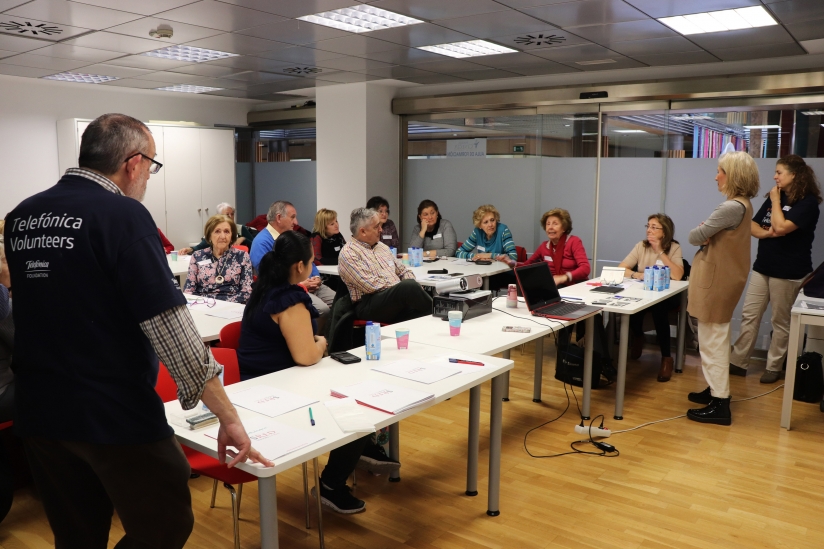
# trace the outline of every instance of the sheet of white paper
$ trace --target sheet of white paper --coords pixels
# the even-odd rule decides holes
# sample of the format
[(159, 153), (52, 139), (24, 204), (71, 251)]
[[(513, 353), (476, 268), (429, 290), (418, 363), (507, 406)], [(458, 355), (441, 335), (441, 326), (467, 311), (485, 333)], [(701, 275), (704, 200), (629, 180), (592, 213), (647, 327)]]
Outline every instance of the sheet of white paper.
[[(269, 460), (273, 461), (297, 450), (323, 440), (325, 438), (309, 429), (300, 429), (275, 422), (254, 418), (244, 420), (244, 427), (251, 440), (253, 447)], [(218, 427), (213, 427), (203, 433), (208, 437), (217, 440)]]
[(275, 417), (299, 408), (311, 405), (318, 401), (269, 386), (255, 386), (250, 388), (228, 394), (230, 401), (236, 405), (270, 417)]
[(455, 365), (449, 366), (441, 364), (435, 364), (412, 360), (400, 360), (371, 368), (375, 371), (425, 384), (430, 384), (461, 373), (461, 368)]
[(243, 317), (244, 310), (232, 309), (216, 309), (218, 310), (212, 309), (207, 309), (205, 312), (206, 315), (225, 319), (239, 319)]
[(341, 430), (345, 432), (375, 432), (375, 427), (373, 423), (369, 421), (361, 406), (358, 405), (354, 398), (348, 397), (347, 398), (335, 399), (324, 402), (325, 405)]
[(434, 398), (434, 394), (390, 384), (380, 380), (368, 380), (357, 384), (330, 389), (333, 397), (353, 397), (360, 404), (391, 414), (396, 414), (414, 407)]

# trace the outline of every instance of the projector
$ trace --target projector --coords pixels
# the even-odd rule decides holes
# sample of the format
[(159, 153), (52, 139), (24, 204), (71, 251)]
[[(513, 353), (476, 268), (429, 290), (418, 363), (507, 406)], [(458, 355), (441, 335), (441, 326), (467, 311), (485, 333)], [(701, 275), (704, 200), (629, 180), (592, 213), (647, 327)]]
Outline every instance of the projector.
[(433, 299), (433, 316), (447, 321), (449, 311), (461, 311), (463, 321), (492, 312), (492, 296), (490, 290), (479, 290), (483, 285), (483, 278), (477, 274), (437, 283), (435, 287), (436, 295)]

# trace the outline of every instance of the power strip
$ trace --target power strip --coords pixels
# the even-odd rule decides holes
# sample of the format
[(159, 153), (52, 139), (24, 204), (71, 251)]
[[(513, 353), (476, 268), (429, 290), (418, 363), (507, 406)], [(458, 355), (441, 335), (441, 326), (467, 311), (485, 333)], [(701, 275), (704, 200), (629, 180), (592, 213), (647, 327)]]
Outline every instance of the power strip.
[(604, 428), (599, 428), (594, 426), (590, 428), (589, 426), (576, 425), (574, 429), (576, 433), (581, 434), (587, 436), (607, 438), (611, 435), (611, 430)]

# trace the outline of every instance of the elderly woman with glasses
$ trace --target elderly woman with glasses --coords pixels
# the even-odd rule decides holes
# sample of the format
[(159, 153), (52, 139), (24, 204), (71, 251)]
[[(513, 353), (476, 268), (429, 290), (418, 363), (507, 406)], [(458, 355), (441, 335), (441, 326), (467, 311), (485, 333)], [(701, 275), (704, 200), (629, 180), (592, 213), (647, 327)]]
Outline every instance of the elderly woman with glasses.
[(237, 227), (229, 217), (224, 215), (211, 216), (204, 228), (205, 239), (210, 243), (208, 248), (194, 252), (190, 261), (189, 270), (184, 289), (184, 293), (192, 294), (237, 303), (246, 303), (251, 295), (253, 277), (251, 259), (246, 251), (230, 247), (237, 238)]
[[(670, 217), (662, 213), (649, 215), (646, 227), (646, 239), (638, 243), (619, 265), (625, 269), (625, 276), (643, 281), (645, 268), (657, 265), (669, 267), (672, 280), (682, 280), (684, 273), (681, 244), (674, 240), (674, 223)], [(630, 316), (630, 328), (633, 335), (630, 352), (630, 357), (637, 360), (642, 354), (644, 342), (643, 322), (647, 312), (651, 313), (656, 331), (656, 337), (661, 353), (661, 363), (657, 378), (659, 382), (670, 381), (673, 369), (668, 315), (671, 310), (677, 309), (680, 304), (680, 296), (673, 296), (640, 312)]]
[(389, 247), (398, 249), (400, 245), (399, 235), (396, 227), (393, 221), (389, 219), (390, 209), (388, 201), (384, 198), (380, 196), (374, 196), (367, 201), (366, 208), (375, 210), (378, 214), (381, 225), (381, 233), (379, 241)]

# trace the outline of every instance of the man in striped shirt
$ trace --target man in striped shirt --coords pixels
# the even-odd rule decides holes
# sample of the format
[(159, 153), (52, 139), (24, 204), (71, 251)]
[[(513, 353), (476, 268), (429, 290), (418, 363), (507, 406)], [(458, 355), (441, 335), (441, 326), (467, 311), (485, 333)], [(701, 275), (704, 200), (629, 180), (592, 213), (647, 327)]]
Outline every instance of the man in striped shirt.
[(365, 208), (358, 208), (352, 211), (350, 225), (353, 239), (342, 247), (339, 258), (339, 275), (349, 290), (357, 318), (390, 324), (432, 314), (432, 299), (418, 284), (412, 271), (397, 261), (387, 246), (380, 241), (381, 223), (376, 210)]

